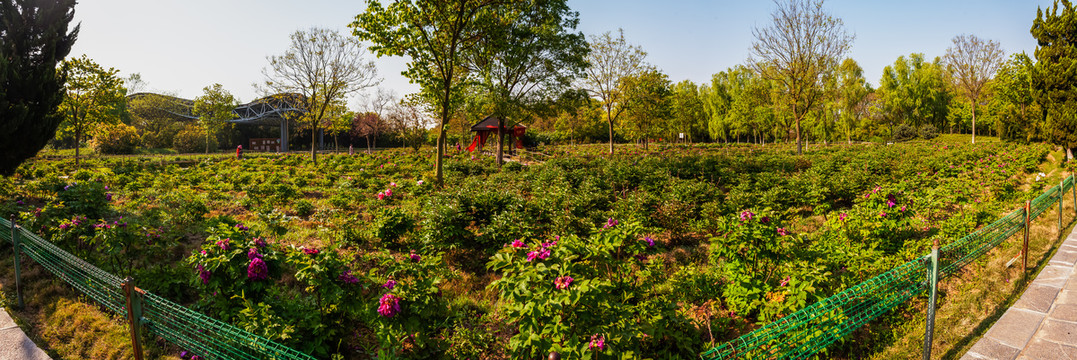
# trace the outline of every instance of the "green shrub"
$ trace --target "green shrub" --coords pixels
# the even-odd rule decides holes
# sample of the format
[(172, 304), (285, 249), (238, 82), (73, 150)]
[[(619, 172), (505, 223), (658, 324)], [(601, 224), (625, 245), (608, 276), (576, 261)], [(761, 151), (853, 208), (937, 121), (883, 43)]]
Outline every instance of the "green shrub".
[(927, 124), (920, 127), (919, 131), (919, 135), (922, 139), (926, 140), (930, 140), (938, 137), (938, 132), (935, 126), (930, 124)]
[(315, 207), (311, 202), (304, 199), (299, 199), (301, 200), (296, 200), (293, 204), (293, 209), (297, 216), (303, 217), (307, 217), (315, 213)]
[(140, 142), (139, 138), (134, 127), (122, 123), (120, 124), (101, 126), (95, 133), (94, 138), (90, 141), (90, 145), (95, 152), (103, 154), (132, 154)]
[(901, 124), (896, 127), (893, 134), (892, 139), (895, 141), (899, 142), (911, 140), (917, 137), (917, 130), (913, 127), (905, 124)]
[[(188, 126), (174, 136), (172, 147), (179, 153), (198, 153), (205, 152), (207, 147), (207, 139), (205, 130), (199, 127), (193, 126)], [(213, 136), (207, 138), (209, 143), (208, 148), (212, 151), (217, 150), (217, 141)]]

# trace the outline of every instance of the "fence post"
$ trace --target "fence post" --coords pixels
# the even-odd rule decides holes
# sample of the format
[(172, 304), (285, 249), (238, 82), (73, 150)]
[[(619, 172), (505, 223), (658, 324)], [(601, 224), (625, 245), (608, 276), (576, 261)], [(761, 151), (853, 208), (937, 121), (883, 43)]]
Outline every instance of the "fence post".
[(1025, 210), (1024, 238), (1023, 244), (1022, 251), (1022, 271), (1025, 272), (1027, 271), (1027, 257), (1029, 236), (1030, 218), (1030, 205), (1031, 201), (1027, 200), (1026, 199)]
[(1058, 211), (1058, 216), (1057, 231), (1061, 236), (1062, 218), (1062, 213), (1064, 189), (1064, 180), (1060, 180), (1059, 188)]
[(11, 233), (11, 237), (13, 246), (15, 278), (15, 287), (18, 307), (21, 309), (24, 305), (23, 297), (21, 293), (20, 259), (21, 251), (21, 245), (18, 234), (15, 214), (10, 215)]
[(134, 286), (134, 282), (132, 278), (128, 277), (123, 281), (122, 286), (126, 299), (126, 309), (129, 326), (133, 352), (136, 360), (144, 360), (141, 344), (141, 329), (142, 307), (142, 297), (144, 291)]
[(1074, 176), (1076, 175), (1071, 174), (1070, 179), (1071, 184), (1072, 202), (1073, 205), (1075, 210), (1075, 216), (1077, 216), (1077, 177)]
[(930, 257), (928, 264), (929, 269), (927, 275), (929, 283), (930, 289), (929, 301), (927, 311), (926, 328), (924, 340), (923, 355), (923, 360), (929, 360), (931, 355), (933, 332), (935, 317), (937, 293), (939, 258), (939, 244), (937, 239), (934, 239)]

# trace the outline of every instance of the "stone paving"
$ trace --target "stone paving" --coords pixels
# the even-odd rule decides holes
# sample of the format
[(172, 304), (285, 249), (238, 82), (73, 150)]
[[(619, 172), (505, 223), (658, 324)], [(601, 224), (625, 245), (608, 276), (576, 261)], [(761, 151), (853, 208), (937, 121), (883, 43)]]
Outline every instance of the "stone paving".
[(1077, 227), (1072, 234), (1068, 236), (1048, 264), (1031, 283), (1019, 299), (961, 359), (1077, 359), (1077, 269)]
[(0, 360), (50, 360), (49, 356), (35, 345), (16, 324), (6, 311), (0, 308)]

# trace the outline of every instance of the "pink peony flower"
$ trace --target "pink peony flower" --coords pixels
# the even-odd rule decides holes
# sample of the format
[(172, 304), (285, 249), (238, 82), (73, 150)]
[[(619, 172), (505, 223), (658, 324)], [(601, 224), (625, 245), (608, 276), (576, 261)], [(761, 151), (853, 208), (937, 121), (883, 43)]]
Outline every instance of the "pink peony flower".
[(780, 283), (779, 285), (782, 287), (787, 286), (790, 280), (791, 280), (790, 276), (787, 275)]
[(511, 243), (511, 246), (514, 248), (522, 248), (527, 246), (521, 241), (522, 240), (517, 239)]
[(593, 350), (597, 349), (600, 351), (604, 350), (604, 341), (605, 341), (604, 337), (598, 334), (594, 334), (591, 338), (589, 345), (589, 349)]
[(386, 293), (379, 300), (379, 306), (377, 312), (381, 315), (387, 317), (392, 317), (401, 311), (399, 303), (400, 298), (392, 294)]
[(847, 214), (845, 213), (841, 213), (839, 216), (839, 221), (843, 221), (844, 222), (847, 218)]
[(248, 255), (248, 260), (252, 260), (256, 258), (260, 258), (259, 259), (263, 258), (263, 255), (258, 253), (257, 249), (254, 248), (250, 248), (247, 255)]
[(533, 251), (531, 251), (527, 253), (527, 257), (526, 258), (528, 262), (532, 261), (537, 257), (538, 253), (539, 252)]
[(744, 210), (740, 215), (740, 220), (743, 221), (751, 221), (755, 214), (748, 210)]
[(225, 251), (229, 250), (230, 238), (225, 238), (227, 239), (218, 240), (216, 243), (221, 249)]
[(655, 244), (654, 240), (648, 236), (643, 239), (647, 244), (648, 247), (653, 247)]
[(310, 255), (317, 255), (319, 252), (319, 250), (315, 248), (304, 248), (303, 251), (305, 254)]
[(777, 233), (781, 236), (787, 236), (788, 234), (786, 230), (782, 227), (778, 227), (780, 228), (777, 228)]
[(560, 276), (562, 277), (558, 277), (554, 282), (554, 285), (556, 289), (564, 289), (568, 288), (573, 281), (574, 280), (572, 277), (568, 276)]
[(397, 284), (397, 282), (396, 281), (392, 279), (388, 279), (384, 285), (383, 283), (383, 288), (385, 288), (389, 290), (392, 290)]
[(421, 256), (413, 251), (409, 254), (409, 258), (414, 262), (418, 262), (421, 260)]

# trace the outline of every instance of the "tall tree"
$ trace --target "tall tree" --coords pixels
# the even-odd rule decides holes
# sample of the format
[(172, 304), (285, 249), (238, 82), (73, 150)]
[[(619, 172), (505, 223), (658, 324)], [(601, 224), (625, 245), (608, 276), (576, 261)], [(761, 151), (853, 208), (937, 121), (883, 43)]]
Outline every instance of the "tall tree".
[(117, 75), (119, 71), (113, 68), (104, 68), (84, 55), (79, 58), (65, 60), (61, 67), (67, 75), (67, 90), (60, 108), (66, 118), (60, 129), (60, 134), (73, 134), (75, 141), (75, 157), (77, 166), (79, 159), (79, 148), (84, 136), (91, 127), (99, 123), (114, 123), (118, 121), (126, 106), (125, 90), (123, 86), (123, 82)]
[(820, 103), (824, 95), (822, 78), (831, 75), (851, 46), (854, 37), (845, 31), (842, 20), (831, 15), (823, 9), (823, 0), (776, 0), (777, 9), (772, 14), (773, 23), (769, 27), (753, 29), (754, 42), (751, 53), (751, 64), (757, 72), (780, 85), (784, 99), (783, 103), (791, 106), (795, 125), (798, 156), (803, 153), (801, 120)]
[(24, 160), (33, 156), (53, 137), (64, 116), (58, 109), (64, 97), (65, 75), (57, 70), (57, 66), (68, 54), (77, 37), (79, 26), (68, 32), (69, 23), (73, 19), (75, 0), (32, 1), (28, 0), (0, 0), (0, 126), (5, 130), (0, 133), (0, 175), (11, 175)]
[(672, 97), (671, 114), (672, 120), (670, 130), (670, 136), (675, 136), (679, 137), (681, 133), (685, 134), (685, 141), (690, 143), (701, 140), (706, 132), (707, 116), (700, 93), (699, 87), (688, 79), (672, 85)]
[(535, 106), (556, 97), (587, 65), (585, 58), (589, 50), (582, 33), (573, 32), (579, 22), (578, 13), (571, 11), (566, 0), (535, 0), (513, 2), (509, 5), (488, 8), (489, 20), (494, 22), (487, 35), (487, 40), (471, 54), (468, 62), (483, 88), (487, 91), (494, 106), (494, 114), (498, 119), (497, 165), (501, 165), (503, 161), (504, 135), (505, 122), (507, 118), (517, 123)]
[(312, 161), (317, 165), (318, 132), (325, 120), (333, 116), (332, 111), (335, 102), (346, 99), (349, 94), (376, 85), (379, 81), (373, 61), (366, 60), (366, 51), (357, 39), (345, 36), (334, 30), (315, 28), (305, 31), (298, 31), (292, 34), (290, 48), (282, 55), (269, 57), (269, 67), (263, 70), (266, 80), (263, 87), (273, 93), (296, 93), (304, 96), (304, 107), (307, 112), (303, 119), (311, 128), (312, 139), (311, 150)]
[(232, 94), (223, 88), (222, 84), (216, 83), (214, 85), (203, 88), (203, 94), (195, 99), (192, 109), (193, 114), (198, 117), (199, 126), (202, 127), (206, 135), (206, 153), (209, 153), (210, 137), (215, 135), (228, 125), (227, 121), (235, 118), (233, 111), (238, 103)]
[(956, 36), (952, 39), (953, 45), (947, 49), (944, 60), (948, 67), (954, 83), (963, 95), (971, 102), (972, 110), (972, 143), (975, 143), (976, 127), (976, 110), (986, 85), (1005, 59), (1003, 50), (998, 42), (991, 40), (985, 40), (973, 35), (963, 35)]
[(619, 88), (622, 98), (619, 103), (620, 111), (625, 115), (622, 119), (622, 126), (629, 138), (642, 142), (646, 148), (648, 141), (669, 120), (671, 107), (670, 100), (671, 94), (669, 77), (653, 67), (635, 74), (621, 78)]
[(379, 55), (406, 56), (410, 58), (404, 76), (419, 84), (423, 95), (430, 101), (440, 116), (436, 163), (436, 181), (439, 187), (443, 185), (443, 161), (446, 140), (446, 128), (454, 108), (459, 101), (459, 95), (464, 78), (462, 68), (465, 64), (464, 54), (471, 52), (485, 39), (488, 19), (476, 16), (488, 8), (501, 5), (511, 0), (398, 0), (385, 7), (377, 0), (370, 0), (365, 12), (356, 16), (356, 20), (349, 25), (355, 35), (360, 39), (373, 42), (370, 49)]
[(863, 70), (854, 59), (848, 58), (843, 61), (839, 69), (838, 78), (838, 107), (840, 111), (839, 123), (847, 139), (847, 143), (851, 144), (852, 133), (865, 115), (863, 103), (868, 94), (873, 92), (863, 75)]
[(614, 125), (625, 107), (621, 106), (622, 98), (619, 87), (622, 77), (633, 75), (644, 69), (645, 65), (644, 61), (647, 54), (641, 47), (629, 44), (624, 38), (623, 29), (618, 29), (618, 36), (614, 37), (610, 31), (592, 38), (590, 42), (590, 52), (587, 58), (589, 66), (583, 79), (583, 86), (594, 97), (601, 101), (606, 113), (606, 117), (609, 133), (609, 153), (614, 154)]
[(1046, 140), (1042, 122), (1037, 120), (1042, 114), (1039, 104), (1035, 101), (1032, 86), (1032, 75), (1035, 70), (1033, 61), (1023, 52), (1012, 55), (1009, 60), (1002, 65), (997, 72), (994, 81), (992, 101), (998, 113), (999, 121), (998, 131), (1000, 137), (1006, 140), (1016, 140), (1024, 142), (1039, 140)]
[[(377, 137), (386, 130), (387, 126), (384, 119), (388, 111), (392, 105), (398, 102), (397, 97), (393, 91), (379, 87), (372, 95), (368, 96), (364, 106), (366, 112), (373, 113), (379, 121), (367, 122), (369, 133), (367, 136), (368, 146), (368, 152), (377, 147)], [(353, 129), (355, 125), (353, 118)], [(356, 116), (361, 116), (361, 113)]]
[(1037, 41), (1037, 46), (1034, 54), (1037, 61), (1031, 79), (1036, 101), (1042, 106), (1043, 117), (1050, 132), (1051, 140), (1067, 149), (1067, 158), (1072, 160), (1072, 149), (1077, 147), (1077, 10), (1069, 0), (1056, 1), (1052, 8), (1045, 12), (1039, 8), (1031, 30), (1032, 35)]
[(706, 84), (700, 89), (703, 106), (707, 117), (707, 127), (709, 135), (716, 141), (720, 140), (724, 141), (728, 141), (730, 130), (729, 124), (725, 121), (727, 112), (732, 101), (726, 82), (728, 78), (727, 72), (723, 71), (712, 75), (712, 80), (710, 84)]
[(933, 62), (926, 62), (923, 54), (915, 53), (908, 56), (899, 56), (893, 65), (885, 67), (880, 82), (878, 104), (882, 112), (881, 114), (892, 130), (896, 123), (905, 123), (917, 127), (927, 124), (942, 128), (946, 123), (951, 96), (940, 59), (936, 58)]

